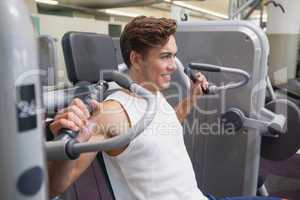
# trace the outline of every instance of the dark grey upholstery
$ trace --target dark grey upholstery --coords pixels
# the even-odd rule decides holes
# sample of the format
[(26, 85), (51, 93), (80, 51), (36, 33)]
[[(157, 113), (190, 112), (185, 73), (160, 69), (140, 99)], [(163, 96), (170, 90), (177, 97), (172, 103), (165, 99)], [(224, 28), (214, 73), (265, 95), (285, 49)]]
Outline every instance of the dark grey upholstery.
[[(98, 82), (100, 76), (100, 72), (104, 70), (117, 70), (117, 65), (114, 45), (111, 37), (104, 35), (93, 33), (69, 32), (64, 35), (62, 42), (66, 64), (67, 71), (69, 80), (74, 84), (80, 81)], [(115, 200), (114, 195), (109, 180), (103, 160), (101, 152), (100, 152), (95, 160), (91, 165), (67, 191), (61, 196), (65, 200)]]
[(111, 185), (110, 185), (101, 153), (97, 154), (97, 158), (81, 176), (77, 179), (75, 183), (67, 189), (67, 191), (60, 197), (64, 200), (113, 200), (115, 199), (112, 191)]
[(122, 54), (120, 48), (120, 42), (119, 38), (113, 38), (113, 42), (116, 50), (117, 63), (120, 64), (124, 63), (122, 56)]
[(69, 32), (64, 35), (62, 40), (62, 44), (67, 70), (68, 78), (73, 84), (79, 81), (87, 81), (93, 83), (98, 82), (100, 78), (100, 73), (106, 70), (117, 70), (117, 64), (115, 47), (114, 47), (112, 39), (110, 36), (99, 34), (93, 33), (73, 32)]

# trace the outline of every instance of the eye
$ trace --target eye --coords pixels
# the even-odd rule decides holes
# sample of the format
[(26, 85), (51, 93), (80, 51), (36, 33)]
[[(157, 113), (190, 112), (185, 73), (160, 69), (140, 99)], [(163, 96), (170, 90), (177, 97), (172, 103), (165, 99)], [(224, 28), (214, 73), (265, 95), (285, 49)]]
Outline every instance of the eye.
[(165, 55), (161, 56), (162, 59), (168, 59), (172, 58), (172, 55), (170, 54)]

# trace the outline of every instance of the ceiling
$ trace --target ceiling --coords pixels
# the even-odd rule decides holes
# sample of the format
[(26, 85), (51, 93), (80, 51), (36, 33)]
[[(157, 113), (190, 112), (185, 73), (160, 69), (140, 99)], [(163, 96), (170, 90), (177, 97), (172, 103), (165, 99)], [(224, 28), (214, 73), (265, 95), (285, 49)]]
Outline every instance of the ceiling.
[(229, 0), (208, 0), (204, 1), (190, 1), (189, 4), (195, 5), (195, 6), (210, 10), (216, 12), (227, 15), (228, 14)]
[[(187, 8), (192, 15), (202, 17), (209, 19), (226, 19), (228, 15), (228, 12), (230, 0), (191, 0), (187, 1), (157, 0), (57, 0), (59, 3), (59, 5), (55, 7), (44, 4), (39, 4), (39, 6), (49, 9), (77, 9), (83, 11), (93, 12), (94, 11), (99, 12), (103, 12), (109, 8), (113, 11), (117, 11), (130, 13), (134, 12), (137, 15), (147, 15), (147, 12), (151, 13), (156, 16), (165, 15), (163, 12), (167, 12), (170, 16), (171, 5), (174, 5), (176, 2), (182, 4), (195, 7), (204, 10), (204, 12), (199, 11)], [(252, 16), (258, 16), (259, 12), (256, 10)], [(217, 14), (214, 16), (213, 14)]]
[(91, 8), (97, 9), (112, 8), (119, 7), (138, 6), (146, 6), (151, 4), (163, 2), (165, 0), (56, 0), (59, 2), (63, 4), (73, 5)]

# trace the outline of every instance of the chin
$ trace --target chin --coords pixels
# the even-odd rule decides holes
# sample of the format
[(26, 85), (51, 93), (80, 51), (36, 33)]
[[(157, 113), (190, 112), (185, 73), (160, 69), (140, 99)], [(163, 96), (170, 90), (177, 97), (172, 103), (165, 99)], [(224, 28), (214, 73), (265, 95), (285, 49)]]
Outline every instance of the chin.
[(160, 90), (164, 90), (169, 88), (170, 87), (170, 83), (163, 83), (165, 84), (161, 84), (159, 88)]

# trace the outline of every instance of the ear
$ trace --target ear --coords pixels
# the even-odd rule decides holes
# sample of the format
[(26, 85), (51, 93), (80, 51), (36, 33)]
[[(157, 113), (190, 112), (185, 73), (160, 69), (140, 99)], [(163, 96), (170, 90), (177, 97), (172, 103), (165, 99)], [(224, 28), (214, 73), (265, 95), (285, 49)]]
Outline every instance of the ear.
[(130, 61), (132, 65), (131, 67), (134, 68), (140, 68), (141, 66), (142, 61), (142, 57), (139, 53), (135, 51), (131, 51), (130, 56)]

